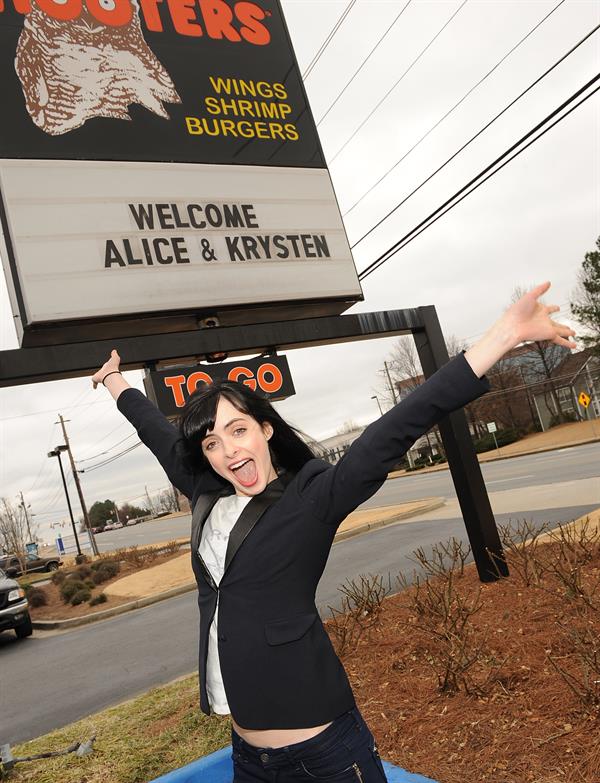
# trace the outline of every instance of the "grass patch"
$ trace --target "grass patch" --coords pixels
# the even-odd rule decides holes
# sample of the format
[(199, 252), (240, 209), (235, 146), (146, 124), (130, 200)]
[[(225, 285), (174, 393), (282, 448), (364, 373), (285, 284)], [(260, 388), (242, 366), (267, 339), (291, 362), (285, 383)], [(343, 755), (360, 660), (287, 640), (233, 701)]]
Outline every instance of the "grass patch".
[(118, 706), (108, 709), (32, 741), (12, 747), (13, 755), (19, 757), (65, 748), (75, 741), (84, 742), (95, 733), (94, 753), (84, 757), (78, 757), (74, 754), (18, 764), (5, 779), (11, 783), (132, 783), (144, 783), (211, 753), (229, 744), (231, 725), (228, 717), (206, 716), (199, 711), (197, 675), (193, 675), (160, 687)]

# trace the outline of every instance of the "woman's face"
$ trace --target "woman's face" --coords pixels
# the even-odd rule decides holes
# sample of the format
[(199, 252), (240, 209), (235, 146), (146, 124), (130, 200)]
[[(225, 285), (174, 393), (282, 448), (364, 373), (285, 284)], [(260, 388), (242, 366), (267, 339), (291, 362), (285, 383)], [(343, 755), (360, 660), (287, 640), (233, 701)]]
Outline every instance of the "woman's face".
[(277, 475), (272, 464), (268, 443), (273, 433), (272, 426), (268, 423), (261, 425), (248, 414), (241, 412), (224, 397), (220, 397), (217, 407), (214, 429), (208, 431), (202, 442), (202, 450), (214, 471), (231, 483), (238, 495), (253, 496), (262, 492), (265, 488)]

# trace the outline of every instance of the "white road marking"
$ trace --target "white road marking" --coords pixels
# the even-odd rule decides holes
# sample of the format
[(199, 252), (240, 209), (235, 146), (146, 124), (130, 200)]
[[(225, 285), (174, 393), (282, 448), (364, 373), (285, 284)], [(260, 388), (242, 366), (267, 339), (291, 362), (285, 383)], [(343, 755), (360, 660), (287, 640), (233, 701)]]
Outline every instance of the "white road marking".
[(527, 475), (520, 476), (509, 478), (499, 479), (497, 480), (487, 481), (484, 483), (489, 484), (500, 483), (519, 480), (534, 477), (532, 473)]

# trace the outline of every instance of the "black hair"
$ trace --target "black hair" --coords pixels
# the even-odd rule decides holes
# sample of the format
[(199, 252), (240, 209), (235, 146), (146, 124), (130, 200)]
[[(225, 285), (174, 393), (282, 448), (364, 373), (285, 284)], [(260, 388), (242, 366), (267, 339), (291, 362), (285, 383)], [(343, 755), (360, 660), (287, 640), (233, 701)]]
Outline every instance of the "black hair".
[(208, 385), (202, 386), (189, 397), (180, 416), (179, 425), (185, 448), (185, 455), (191, 469), (195, 471), (211, 467), (200, 445), (208, 432), (214, 429), (218, 402), (222, 396), (240, 411), (250, 416), (260, 424), (269, 423), (274, 431), (268, 443), (274, 468), (296, 473), (304, 464), (315, 457), (311, 449), (300, 436), (297, 430), (287, 423), (273, 407), (268, 399), (253, 391), (245, 384), (231, 381), (218, 381)]

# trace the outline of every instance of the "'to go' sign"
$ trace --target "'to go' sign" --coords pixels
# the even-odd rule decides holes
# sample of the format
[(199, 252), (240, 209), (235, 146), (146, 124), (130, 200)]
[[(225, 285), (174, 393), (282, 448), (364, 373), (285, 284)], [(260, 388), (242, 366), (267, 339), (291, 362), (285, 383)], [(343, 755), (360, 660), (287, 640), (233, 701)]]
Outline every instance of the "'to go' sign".
[(293, 384), (286, 356), (273, 356), (266, 358), (252, 359), (247, 361), (231, 362), (210, 366), (181, 367), (151, 372), (145, 380), (146, 388), (149, 397), (153, 398), (160, 409), (166, 415), (176, 415), (185, 404), (189, 396), (204, 384), (210, 384), (218, 380), (225, 380), (243, 383), (254, 391), (261, 392), (274, 400), (283, 399), (296, 393)]

